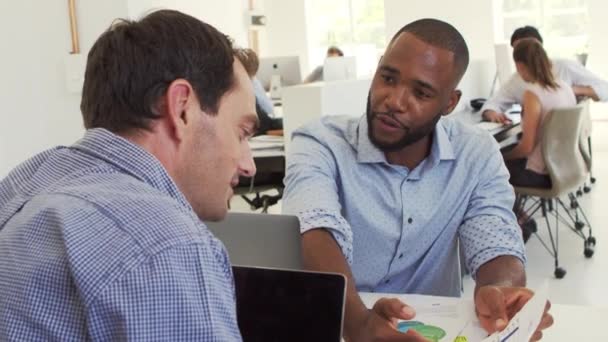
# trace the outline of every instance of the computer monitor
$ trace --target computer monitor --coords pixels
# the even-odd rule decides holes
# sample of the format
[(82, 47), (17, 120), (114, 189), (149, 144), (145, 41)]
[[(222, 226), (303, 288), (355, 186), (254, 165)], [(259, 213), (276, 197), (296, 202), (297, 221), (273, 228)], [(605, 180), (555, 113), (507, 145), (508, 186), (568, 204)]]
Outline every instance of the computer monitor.
[(334, 57), (326, 58), (324, 63), (323, 72), (323, 81), (327, 82), (345, 80), (351, 80), (356, 79), (357, 75), (356, 58), (351, 56), (349, 57)]
[(346, 278), (340, 274), (249, 267), (233, 266), (233, 270), (235, 286), (238, 325), (244, 341), (289, 341), (294, 342), (303, 341), (318, 341), (337, 342), (341, 341), (346, 289)]
[(511, 77), (516, 71), (515, 66), (512, 55), (512, 49), (510, 45), (505, 43), (495, 44), (495, 53), (497, 73), (498, 78), (501, 86), (503, 86)]
[(270, 86), (273, 74), (280, 76), (282, 87), (300, 84), (302, 81), (299, 58), (298, 56), (286, 56), (284, 57), (268, 57), (260, 58), (259, 68), (256, 76), (263, 86), (266, 91), (270, 90)]

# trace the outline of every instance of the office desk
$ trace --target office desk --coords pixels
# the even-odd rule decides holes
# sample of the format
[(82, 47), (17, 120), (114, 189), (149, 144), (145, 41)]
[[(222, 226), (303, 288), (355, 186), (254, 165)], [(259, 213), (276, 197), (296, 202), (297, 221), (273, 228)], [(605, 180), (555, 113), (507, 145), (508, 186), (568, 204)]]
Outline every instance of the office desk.
[[(603, 326), (608, 320), (608, 308), (601, 308), (567, 305), (553, 304), (551, 310), (555, 322), (553, 326), (543, 332), (544, 336), (542, 341), (554, 342), (591, 341), (608, 341), (608, 327)], [(361, 297), (364, 303), (370, 308), (380, 297), (398, 298), (406, 303), (411, 303), (416, 310), (416, 304), (421, 305), (435, 301), (439, 301), (450, 304), (459, 304), (461, 312), (458, 312), (466, 319), (469, 317), (474, 317), (474, 310), (472, 301), (456, 298), (413, 295), (385, 294), (371, 293), (360, 293)]]
[[(512, 114), (513, 124), (507, 125), (488, 131), (497, 141), (501, 148), (514, 144), (518, 141), (518, 136), (521, 132), (521, 115), (517, 114)], [(472, 125), (477, 125), (483, 121), (481, 112), (476, 112), (466, 109), (448, 115), (448, 117), (452, 117), (459, 121)]]

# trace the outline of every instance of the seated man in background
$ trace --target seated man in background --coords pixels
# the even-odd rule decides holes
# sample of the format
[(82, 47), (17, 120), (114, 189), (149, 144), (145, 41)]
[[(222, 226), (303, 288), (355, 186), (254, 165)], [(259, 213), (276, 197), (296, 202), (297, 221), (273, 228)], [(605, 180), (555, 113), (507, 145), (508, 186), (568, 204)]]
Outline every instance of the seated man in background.
[[(303, 83), (310, 83), (323, 81), (324, 77), (323, 76), (323, 71), (324, 65), (319, 65), (304, 79)], [(339, 57), (343, 57), (344, 55), (342, 51), (338, 47), (332, 46), (327, 49), (326, 58)]]
[(256, 99), (256, 110), (259, 120), (259, 126), (257, 134), (265, 134), (271, 130), (282, 130), (283, 127), (281, 118), (275, 118), (271, 117), (273, 109), (273, 105), (266, 93), (260, 81), (255, 77), (259, 68), (259, 60), (257, 54), (251, 49), (245, 48), (247, 49), (237, 49), (235, 55), (244, 67), (252, 81), (252, 83)]
[[(409, 331), (405, 335), (396, 330), (395, 319), (413, 319), (415, 311), (398, 300), (381, 299), (368, 311), (357, 292), (413, 293), (460, 296), (460, 285), (452, 286), (444, 284), (444, 275), (458, 269), (457, 240), (462, 242), (466, 264), (476, 281), (475, 307), (482, 325), (489, 333), (504, 329), (508, 321), (533, 294), (526, 287), (523, 241), (513, 211), (514, 194), (497, 143), (487, 133), (454, 120), (441, 117), (453, 111), (462, 95), (456, 88), (466, 70), (469, 58), (467, 45), (458, 31), (449, 24), (433, 19), (423, 19), (404, 26), (391, 40), (373, 78), (366, 113), (362, 118), (330, 116), (295, 131), (288, 155), (283, 212), (298, 215), (301, 224), (305, 265), (310, 269), (343, 273), (349, 278), (346, 304), (345, 337), (350, 341), (390, 340), (419, 341), (420, 337)], [(551, 316), (546, 312), (534, 338), (542, 337), (541, 330), (553, 324)]]
[[(561, 79), (572, 88), (576, 96), (580, 98), (590, 98), (596, 101), (608, 101), (608, 82), (601, 79), (592, 73), (577, 61), (564, 59), (552, 59), (552, 69), (556, 79)], [(505, 113), (513, 104), (523, 104), (523, 95), (527, 87), (525, 82), (518, 73), (515, 73), (499, 91), (485, 103), (481, 110), (484, 119), (490, 121), (504, 123), (511, 121)], [(511, 37), (511, 46), (514, 48), (520, 39), (533, 38), (537, 40), (542, 44), (543, 40), (540, 34), (536, 28), (531, 26), (525, 26), (515, 30)]]
[(227, 214), (227, 203), (239, 175), (251, 176), (256, 172), (247, 141), (257, 126), (252, 85), (243, 67), (235, 58), (230, 40), (211, 26), (192, 17), (175, 11), (164, 10), (150, 14), (138, 22), (118, 21), (96, 41), (88, 55), (81, 107), (86, 132), (83, 138), (71, 146), (55, 148), (41, 153), (14, 169), (0, 184), (0, 341), (56, 340), (61, 341), (151, 341), (241, 341), (236, 315), (234, 284), (230, 264), (224, 247), (210, 232), (201, 220), (220, 220)]

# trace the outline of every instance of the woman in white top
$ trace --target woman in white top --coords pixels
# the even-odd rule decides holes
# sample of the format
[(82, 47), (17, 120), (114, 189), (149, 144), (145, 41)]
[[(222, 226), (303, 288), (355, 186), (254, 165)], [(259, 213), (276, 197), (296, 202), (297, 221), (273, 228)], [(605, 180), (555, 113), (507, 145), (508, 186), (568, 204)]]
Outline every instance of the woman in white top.
[(511, 175), (510, 179), (511, 185), (526, 187), (538, 187), (551, 188), (551, 181), (546, 168), (542, 153), (542, 127), (552, 109), (562, 107), (571, 107), (576, 105), (575, 95), (571, 87), (561, 80), (555, 79), (550, 61), (541, 44), (536, 39), (521, 39), (514, 47), (513, 56), (518, 73), (526, 83), (526, 89), (523, 96), (522, 110), (522, 136), (517, 145), (503, 155)]

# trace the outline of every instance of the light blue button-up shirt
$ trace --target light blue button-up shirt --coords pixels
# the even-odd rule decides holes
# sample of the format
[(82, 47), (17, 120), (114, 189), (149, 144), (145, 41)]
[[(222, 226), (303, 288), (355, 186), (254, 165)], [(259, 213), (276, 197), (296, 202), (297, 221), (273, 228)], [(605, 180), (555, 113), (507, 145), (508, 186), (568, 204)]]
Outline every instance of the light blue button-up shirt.
[(294, 132), (287, 162), (283, 212), (299, 216), (302, 233), (315, 228), (326, 228), (331, 232), (351, 266), (358, 290), (370, 292), (416, 293), (442, 295), (459, 295), (459, 289), (444, 283), (445, 273), (453, 271), (456, 244), (458, 238), (464, 251), (466, 267), (475, 275), (481, 265), (499, 256), (511, 255), (525, 261), (523, 240), (513, 212), (514, 192), (508, 181), (509, 176), (496, 142), (488, 133), (449, 118), (441, 118), (434, 131), (430, 155), (413, 170), (387, 162), (384, 154), (369, 141), (367, 123), (364, 115), (361, 119), (349, 117), (327, 117)]
[(12, 171), (0, 184), (0, 341), (240, 341), (241, 337), (237, 326), (234, 288), (230, 264), (224, 247), (203, 224), (158, 160), (141, 148), (103, 129), (95, 129), (87, 132), (84, 138), (72, 146), (53, 149), (39, 154)]

